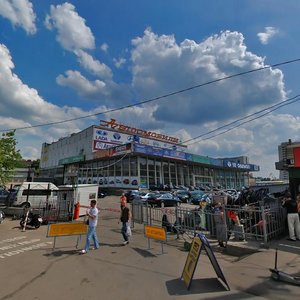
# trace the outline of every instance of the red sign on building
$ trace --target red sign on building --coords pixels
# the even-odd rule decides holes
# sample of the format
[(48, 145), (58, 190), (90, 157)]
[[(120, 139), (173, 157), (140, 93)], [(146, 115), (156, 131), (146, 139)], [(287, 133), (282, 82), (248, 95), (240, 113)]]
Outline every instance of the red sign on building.
[(297, 148), (293, 148), (294, 162), (294, 166), (296, 167), (300, 167), (300, 147), (295, 147)]

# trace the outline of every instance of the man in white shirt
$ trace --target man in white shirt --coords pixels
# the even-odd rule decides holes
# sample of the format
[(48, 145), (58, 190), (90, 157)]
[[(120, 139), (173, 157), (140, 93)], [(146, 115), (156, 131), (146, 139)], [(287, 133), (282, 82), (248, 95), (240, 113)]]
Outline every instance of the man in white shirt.
[(91, 200), (90, 205), (91, 206), (87, 211), (86, 215), (88, 216), (88, 223), (89, 221), (88, 228), (88, 232), (86, 237), (86, 241), (85, 248), (80, 252), (83, 254), (87, 253), (89, 251), (91, 240), (93, 239), (94, 244), (94, 248), (97, 249), (99, 248), (99, 241), (97, 235), (96, 229), (98, 220), (98, 210), (96, 206), (96, 200)]

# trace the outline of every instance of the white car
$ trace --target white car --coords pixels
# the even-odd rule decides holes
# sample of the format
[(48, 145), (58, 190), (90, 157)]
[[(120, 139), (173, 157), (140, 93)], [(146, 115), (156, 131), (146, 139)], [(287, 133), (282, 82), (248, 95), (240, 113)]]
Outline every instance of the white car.
[(143, 201), (147, 201), (149, 198), (153, 198), (158, 196), (159, 195), (161, 194), (157, 192), (149, 192), (147, 193), (140, 193), (141, 197), (141, 198)]

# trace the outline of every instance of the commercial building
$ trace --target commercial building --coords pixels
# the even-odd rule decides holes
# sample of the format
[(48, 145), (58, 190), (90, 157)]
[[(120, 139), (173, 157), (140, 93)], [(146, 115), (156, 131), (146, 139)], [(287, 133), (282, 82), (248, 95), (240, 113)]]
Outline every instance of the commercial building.
[(182, 145), (178, 138), (129, 126), (119, 123), (114, 119), (107, 121), (101, 120), (99, 126), (93, 125), (82, 131), (60, 139), (56, 142), (43, 144), (40, 163), (40, 176), (47, 178), (58, 184), (83, 183), (98, 183), (101, 187), (131, 188), (149, 188), (153, 186), (160, 186), (167, 185), (171, 187), (180, 185), (189, 186), (199, 186), (203, 185), (220, 186), (231, 188), (239, 188), (248, 184), (249, 172), (259, 171), (259, 166), (249, 163), (247, 157), (215, 158), (189, 153), (186, 146)]
[[(289, 142), (283, 142), (285, 143), (281, 143), (278, 147), (278, 152), (279, 162), (286, 162), (287, 158), (287, 147), (289, 144)], [(280, 169), (279, 172), (279, 179), (282, 180), (288, 180), (289, 178), (289, 174), (287, 170), (288, 169)]]
[(280, 145), (284, 145), (285, 149), (285, 155), (282, 156), (282, 159), (275, 163), (275, 165), (276, 169), (280, 171), (284, 171), (288, 172), (289, 180), (289, 184), (292, 195), (294, 197), (300, 193), (300, 141), (294, 142), (290, 139), (287, 143), (283, 143)]

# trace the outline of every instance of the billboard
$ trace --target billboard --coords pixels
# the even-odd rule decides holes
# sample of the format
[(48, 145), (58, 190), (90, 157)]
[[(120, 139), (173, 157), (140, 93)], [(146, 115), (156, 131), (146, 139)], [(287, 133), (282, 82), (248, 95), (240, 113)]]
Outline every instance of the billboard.
[(133, 142), (154, 147), (164, 148), (168, 148), (176, 150), (185, 149), (185, 146), (176, 145), (163, 141), (141, 137), (137, 135), (132, 135), (111, 130), (105, 129), (98, 127), (94, 127), (93, 134), (93, 147), (92, 151), (95, 152), (95, 151), (107, 149), (119, 145), (121, 145)]

